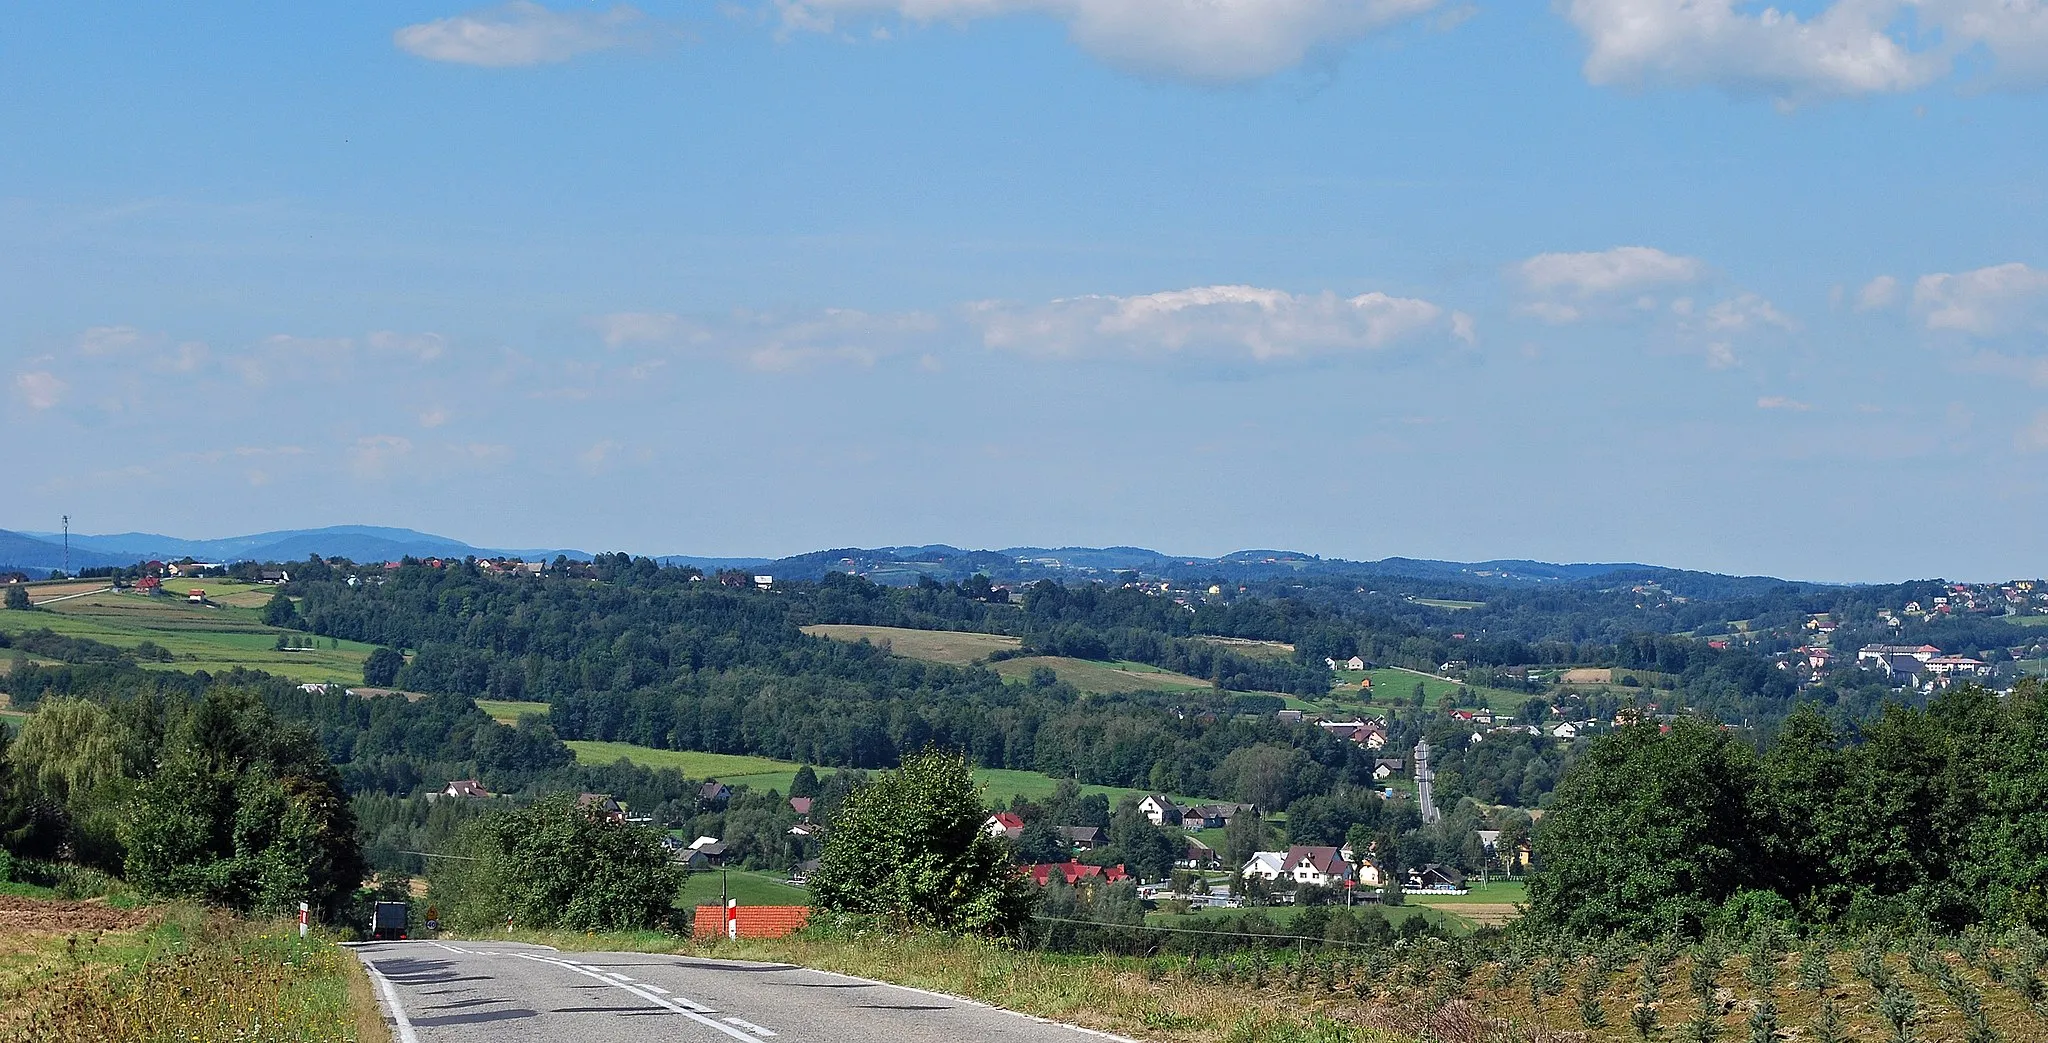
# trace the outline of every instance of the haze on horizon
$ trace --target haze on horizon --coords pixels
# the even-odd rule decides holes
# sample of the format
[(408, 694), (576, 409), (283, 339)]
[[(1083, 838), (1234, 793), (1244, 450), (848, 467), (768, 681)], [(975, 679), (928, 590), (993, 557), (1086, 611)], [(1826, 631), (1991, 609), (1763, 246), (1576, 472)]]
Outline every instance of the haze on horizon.
[(1189, 9), (1179, 0), (464, 3), (193, 11), (139, 5), (15, 11), (0, 49), (0, 439), (18, 451), (0, 528), (213, 536), (348, 523), (408, 526), (478, 544), (767, 557), (843, 545), (1135, 545), (1204, 556), (1266, 546), (1338, 557), (1622, 561), (1805, 579), (2038, 576), (2048, 495), (2048, 164), (2042, 144), (2048, 10), (1983, 0), (1815, 0), (1773, 19), (1751, 4), (1650, 0), (1309, 0)]

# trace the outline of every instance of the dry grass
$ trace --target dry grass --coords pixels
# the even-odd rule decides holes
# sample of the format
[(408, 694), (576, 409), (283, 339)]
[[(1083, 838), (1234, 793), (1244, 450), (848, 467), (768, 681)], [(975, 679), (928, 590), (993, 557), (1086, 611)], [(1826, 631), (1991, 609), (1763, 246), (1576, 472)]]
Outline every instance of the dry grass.
[[(300, 941), (286, 924), (257, 924), (221, 914), (183, 907), (169, 910), (153, 928), (63, 933), (52, 930), (9, 932), (0, 946), (5, 955), (7, 1004), (0, 1005), (0, 1038), (38, 1043), (154, 1043), (195, 1040), (247, 1043), (389, 1043), (360, 968), (351, 953), (323, 940)], [(367, 1021), (377, 1023), (374, 1034), (363, 1031)]]

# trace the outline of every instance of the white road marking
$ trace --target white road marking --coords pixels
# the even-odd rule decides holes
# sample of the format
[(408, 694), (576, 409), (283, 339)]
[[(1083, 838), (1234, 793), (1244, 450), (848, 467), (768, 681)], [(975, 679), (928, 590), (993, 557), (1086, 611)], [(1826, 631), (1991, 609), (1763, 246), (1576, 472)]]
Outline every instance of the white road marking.
[(735, 1017), (725, 1017), (724, 1021), (753, 1033), (764, 1038), (772, 1038), (778, 1035), (776, 1032), (769, 1030), (745, 1020)]
[(1134, 1039), (1102, 1031), (1069, 1024), (1012, 1010), (966, 997), (938, 992), (816, 969), (792, 967), (791, 969), (869, 984), (1000, 1012), (1041, 1024), (1054, 1026), (1120, 1043), (1140, 1043)]
[(469, 954), (468, 951), (437, 942), (430, 942), (428, 943), (449, 952), (460, 954)]
[(658, 986), (650, 984), (642, 984), (643, 988), (661, 995), (669, 995), (668, 991)]
[[(566, 961), (521, 953), (517, 953), (523, 958), (564, 968), (635, 995), (731, 1037), (753, 1043), (754, 1037), (738, 1028), (724, 1024), (704, 1015), (715, 1012), (680, 997), (670, 998), (654, 994), (637, 985), (615, 981), (603, 974)], [(405, 1040), (400, 1043), (416, 1043), (416, 1040)]]
[(633, 984), (634, 980), (626, 976), (611, 972), (602, 972), (608, 977), (623, 983)]
[(368, 973), (378, 987), (395, 1027), (398, 1043), (418, 1043), (418, 1037), (403, 1009), (393, 985), (366, 957), (363, 962)]

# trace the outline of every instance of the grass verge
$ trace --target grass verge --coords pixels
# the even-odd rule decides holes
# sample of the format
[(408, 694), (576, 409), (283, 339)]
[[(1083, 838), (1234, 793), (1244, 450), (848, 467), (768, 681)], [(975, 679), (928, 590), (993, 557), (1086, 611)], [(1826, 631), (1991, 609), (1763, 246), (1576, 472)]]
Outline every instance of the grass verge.
[(300, 941), (289, 924), (248, 922), (225, 914), (181, 906), (135, 914), (135, 921), (109, 922), (108, 910), (85, 903), (28, 904), (17, 900), (7, 908), (21, 922), (11, 923), (0, 946), (0, 989), (11, 1001), (0, 1005), (0, 1038), (69, 1043), (165, 1043), (189, 1040), (233, 1040), (239, 1043), (389, 1043), (360, 963), (346, 950), (321, 937)]

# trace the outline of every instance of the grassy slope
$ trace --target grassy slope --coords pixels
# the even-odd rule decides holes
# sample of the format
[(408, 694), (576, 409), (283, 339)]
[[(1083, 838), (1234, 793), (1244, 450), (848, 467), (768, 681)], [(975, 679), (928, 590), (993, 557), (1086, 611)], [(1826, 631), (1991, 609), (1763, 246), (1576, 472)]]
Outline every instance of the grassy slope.
[(498, 722), (505, 724), (515, 724), (522, 715), (537, 715), (545, 717), (549, 711), (549, 704), (544, 702), (489, 700), (474, 700), (476, 706)]
[[(328, 639), (317, 639), (318, 649), (285, 653), (274, 648), (277, 636), (288, 632), (261, 624), (259, 607), (217, 607), (187, 604), (183, 599), (110, 592), (93, 594), (28, 612), (0, 610), (0, 630), (15, 634), (45, 628), (66, 636), (86, 638), (129, 649), (149, 640), (171, 651), (174, 662), (143, 664), (148, 668), (224, 672), (237, 666), (261, 670), (302, 682), (360, 682), (362, 663), (374, 646), (345, 640), (330, 649)], [(241, 585), (240, 599), (269, 598), (269, 589)], [(194, 581), (194, 585), (219, 584), (215, 581)]]
[[(715, 777), (728, 784), (787, 793), (798, 764), (770, 758), (688, 751), (659, 750), (623, 743), (580, 741), (567, 742), (579, 761), (596, 764), (611, 763), (621, 758), (653, 768), (675, 768), (691, 779)], [(1037, 800), (1052, 795), (1059, 781), (1039, 773), (1018, 770), (977, 768), (974, 776), (985, 787), (988, 800), (1008, 804), (1016, 794)], [(1122, 787), (1082, 785), (1083, 793), (1105, 793), (1113, 804), (1126, 795), (1144, 796), (1148, 791)], [(821, 767), (815, 769), (822, 778), (836, 769)], [(1209, 799), (1182, 796), (1183, 800)]]
[(1460, 687), (1465, 687), (1495, 711), (1515, 712), (1531, 695), (1525, 693), (1466, 685), (1413, 671), (1397, 668), (1383, 668), (1365, 671), (1340, 670), (1336, 672), (1338, 688), (1350, 697), (1356, 697), (1358, 681), (1365, 678), (1372, 679), (1375, 704), (1384, 707), (1391, 704), (1407, 704), (1417, 682), (1422, 682), (1426, 692), (1426, 705), (1434, 707), (1439, 698), (1447, 694), (1454, 696)]
[(735, 870), (723, 873), (715, 870), (693, 872), (684, 884), (679, 901), (685, 907), (720, 904), (722, 894), (737, 900), (743, 905), (810, 905), (810, 894), (806, 890), (787, 884), (780, 876)]
[(1103, 662), (1051, 656), (1034, 656), (1001, 661), (992, 665), (998, 674), (1010, 681), (1027, 681), (1035, 667), (1050, 667), (1060, 680), (1082, 691), (1107, 694), (1117, 694), (1140, 691), (1167, 691), (1211, 688), (1210, 682), (1144, 664), (1125, 661)]
[(894, 655), (954, 665), (970, 665), (984, 659), (992, 652), (1020, 647), (1019, 638), (997, 635), (844, 624), (821, 624), (801, 628), (807, 634), (855, 644), (864, 640), (879, 647), (887, 646)]

